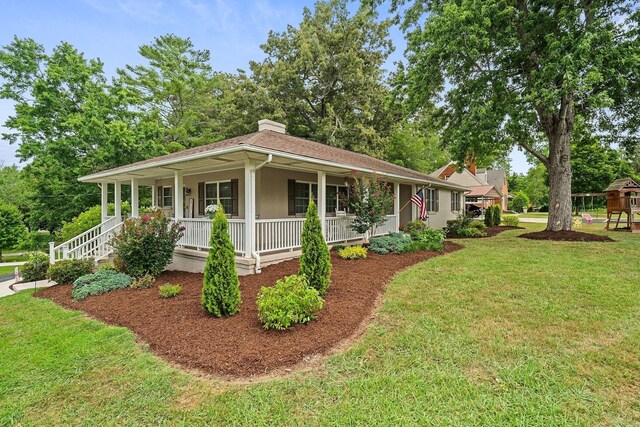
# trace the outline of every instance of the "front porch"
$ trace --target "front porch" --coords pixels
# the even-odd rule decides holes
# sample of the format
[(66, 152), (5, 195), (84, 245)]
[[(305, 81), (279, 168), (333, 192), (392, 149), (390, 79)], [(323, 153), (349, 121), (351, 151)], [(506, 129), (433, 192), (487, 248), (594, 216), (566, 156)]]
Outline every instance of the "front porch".
[[(142, 209), (139, 197), (141, 186), (151, 187), (151, 205), (161, 207), (167, 215), (185, 227), (184, 234), (180, 240), (170, 269), (198, 272), (203, 270), (210, 239), (211, 222), (204, 212), (206, 206), (220, 201), (228, 212), (229, 234), (236, 251), (239, 273), (244, 274), (259, 272), (262, 265), (297, 256), (301, 243), (301, 236), (306, 208), (311, 198), (316, 201), (327, 244), (355, 243), (364, 237), (351, 229), (352, 218), (342, 197), (354, 175), (350, 170), (338, 174), (323, 170), (287, 169), (272, 163), (273, 159), (270, 155), (264, 162), (246, 161), (242, 168), (173, 171), (171, 178), (166, 175), (150, 178), (101, 182), (103, 222), (82, 235), (51, 249), (51, 262), (59, 259), (93, 257), (97, 259), (107, 259), (112, 251), (108, 243), (122, 224), (122, 190), (124, 185), (130, 185), (131, 216), (139, 216)], [(393, 188), (394, 200), (393, 210), (388, 213), (386, 223), (376, 229), (375, 236), (399, 230), (399, 225), (416, 217), (414, 205), (408, 202), (416, 187), (413, 183), (388, 181)], [(115, 203), (115, 216), (106, 216), (108, 203)], [(183, 191), (174, 191), (176, 187)]]

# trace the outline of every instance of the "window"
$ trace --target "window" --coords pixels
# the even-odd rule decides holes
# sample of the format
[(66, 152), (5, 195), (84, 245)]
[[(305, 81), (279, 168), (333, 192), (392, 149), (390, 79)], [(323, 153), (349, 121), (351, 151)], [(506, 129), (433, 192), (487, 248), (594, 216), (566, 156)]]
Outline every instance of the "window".
[(326, 185), (326, 213), (336, 213), (336, 211), (342, 211), (347, 212), (348, 208), (347, 203), (347, 187), (343, 186), (335, 185)]
[(456, 212), (460, 211), (460, 193), (456, 191), (452, 191), (451, 194), (451, 211)]
[(231, 181), (223, 181), (219, 182), (209, 182), (205, 183), (205, 206), (216, 204), (220, 202), (226, 214), (233, 214), (234, 200), (237, 196), (233, 194), (232, 183)]
[(466, 200), (467, 202), (476, 203), (480, 200), (479, 199), (478, 197), (466, 197)]
[(295, 182), (295, 214), (306, 214), (311, 195), (313, 195), (313, 200), (317, 202), (317, 184), (313, 183), (301, 182)]
[(162, 190), (162, 206), (165, 207), (172, 207), (173, 205), (173, 196), (172, 187), (170, 187), (165, 186)]
[(439, 210), (439, 194), (438, 190), (433, 188), (429, 188), (428, 190), (427, 188), (427, 207), (428, 211), (433, 212), (438, 212)]

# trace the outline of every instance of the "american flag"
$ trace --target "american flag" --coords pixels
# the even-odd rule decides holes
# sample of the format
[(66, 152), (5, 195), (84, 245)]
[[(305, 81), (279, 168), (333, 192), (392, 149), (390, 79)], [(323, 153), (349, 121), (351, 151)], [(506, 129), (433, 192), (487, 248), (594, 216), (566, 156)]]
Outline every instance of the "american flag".
[(420, 189), (416, 194), (411, 197), (411, 202), (417, 206), (419, 210), (419, 218), (424, 221), (427, 220), (428, 216), (425, 197), (424, 196), (424, 190)]

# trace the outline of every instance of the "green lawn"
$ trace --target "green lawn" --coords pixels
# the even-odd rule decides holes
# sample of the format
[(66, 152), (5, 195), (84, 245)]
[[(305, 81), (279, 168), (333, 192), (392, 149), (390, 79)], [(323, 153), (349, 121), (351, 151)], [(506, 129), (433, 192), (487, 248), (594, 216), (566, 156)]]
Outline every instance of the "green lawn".
[[(248, 384), (229, 384), (193, 376), (169, 366), (136, 342), (134, 335), (125, 328), (110, 327), (24, 293), (0, 299), (0, 425), (262, 425), (628, 425), (640, 423), (640, 243), (640, 235), (610, 233), (620, 242), (605, 244), (535, 242), (513, 238), (523, 230), (514, 230), (490, 239), (464, 240), (467, 249), (428, 261), (401, 273), (389, 287), (382, 310), (363, 338), (350, 351), (329, 358), (322, 369), (280, 380)], [(601, 224), (582, 229), (601, 232)], [(528, 229), (542, 229), (541, 224), (528, 224)]]
[(13, 273), (15, 269), (15, 266), (7, 266), (5, 267), (0, 267), (0, 275), (6, 274)]

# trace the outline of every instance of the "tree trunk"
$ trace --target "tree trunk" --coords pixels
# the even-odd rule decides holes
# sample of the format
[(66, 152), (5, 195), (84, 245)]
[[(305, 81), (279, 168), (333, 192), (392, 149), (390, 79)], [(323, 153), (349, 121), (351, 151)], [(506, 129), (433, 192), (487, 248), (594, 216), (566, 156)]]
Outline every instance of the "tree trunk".
[(570, 147), (572, 127), (564, 125), (556, 126), (556, 131), (550, 136), (550, 151), (548, 159), (549, 187), (549, 210), (547, 230), (552, 231), (558, 231), (571, 230), (572, 224), (572, 217), (571, 188), (572, 174), (570, 162)]

